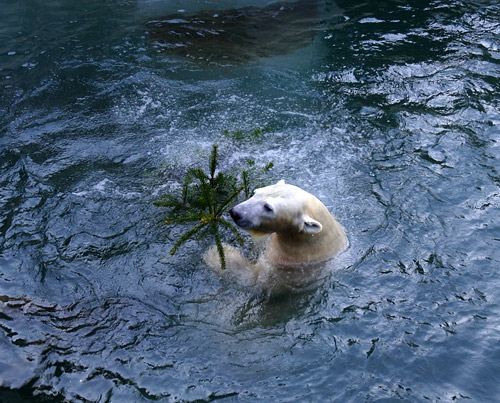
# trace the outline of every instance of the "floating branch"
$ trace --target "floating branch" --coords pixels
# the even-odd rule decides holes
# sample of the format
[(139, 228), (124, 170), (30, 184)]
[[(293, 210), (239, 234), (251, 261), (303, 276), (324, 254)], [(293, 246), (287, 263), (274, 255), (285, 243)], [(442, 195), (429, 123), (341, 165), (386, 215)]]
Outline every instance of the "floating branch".
[[(169, 208), (171, 215), (163, 222), (168, 225), (177, 225), (192, 222), (196, 225), (179, 237), (170, 251), (171, 256), (187, 241), (205, 229), (213, 235), (220, 259), (222, 269), (226, 268), (226, 263), (220, 228), (228, 229), (232, 233), (239, 244), (243, 246), (243, 239), (238, 230), (234, 225), (222, 217), (228, 211), (242, 192), (247, 199), (255, 188), (251, 182), (256, 182), (259, 176), (256, 172), (255, 162), (251, 160), (247, 161), (249, 168), (242, 171), (239, 178), (235, 176), (221, 172), (217, 173), (218, 157), (218, 145), (213, 145), (208, 164), (209, 171), (208, 175), (202, 168), (189, 168), (184, 179), (180, 196), (168, 194), (162, 196), (161, 199), (153, 202), (156, 206)], [(262, 173), (268, 173), (274, 164), (270, 163), (263, 168)]]

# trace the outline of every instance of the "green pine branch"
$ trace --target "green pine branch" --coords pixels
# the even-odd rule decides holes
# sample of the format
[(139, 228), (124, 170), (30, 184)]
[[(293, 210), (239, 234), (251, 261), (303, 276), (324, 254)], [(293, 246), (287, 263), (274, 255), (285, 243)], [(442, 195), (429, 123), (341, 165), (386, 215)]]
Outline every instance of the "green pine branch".
[[(218, 145), (213, 145), (208, 164), (208, 174), (201, 168), (189, 168), (183, 182), (180, 197), (168, 194), (153, 202), (154, 206), (170, 208), (172, 215), (163, 222), (168, 225), (177, 225), (193, 222), (194, 226), (182, 235), (175, 243), (170, 251), (171, 255), (175, 254), (180, 247), (190, 239), (194, 238), (196, 234), (206, 228), (213, 235), (220, 260), (222, 269), (226, 268), (226, 261), (220, 229), (224, 228), (233, 234), (239, 244), (243, 246), (243, 238), (236, 227), (222, 217), (242, 193), (248, 199), (255, 188), (253, 183), (260, 177), (255, 171), (255, 163), (252, 159), (248, 161), (249, 169), (241, 171), (240, 178), (229, 173), (217, 172), (218, 160)], [(262, 173), (267, 173), (273, 167), (271, 162), (263, 168)]]

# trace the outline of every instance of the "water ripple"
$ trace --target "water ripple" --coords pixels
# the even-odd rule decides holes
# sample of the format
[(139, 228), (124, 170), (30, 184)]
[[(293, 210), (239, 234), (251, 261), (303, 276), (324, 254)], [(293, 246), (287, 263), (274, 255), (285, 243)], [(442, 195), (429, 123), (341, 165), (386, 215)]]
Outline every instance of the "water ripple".
[[(306, 31), (316, 36), (305, 49), (230, 67), (174, 60), (152, 47), (143, 2), (90, 2), (84, 8), (58, 1), (46, 6), (8, 4), (0, 27), (6, 40), (0, 42), (0, 289), (0, 400), (119, 401), (208, 401), (225, 398), (245, 401), (330, 400), (490, 400), (499, 393), (498, 303), (499, 225), (500, 190), (498, 128), (500, 123), (498, 45), (500, 8), (488, 2), (437, 1), (416, 4), (359, 2), (321, 3), (321, 13), (330, 7), (334, 10)], [(150, 204), (159, 194), (178, 185), (187, 169), (204, 163), (213, 142), (220, 144), (222, 169), (243, 165), (250, 158), (275, 164), (274, 175), (316, 193), (335, 214), (348, 233), (351, 248), (329, 264), (316, 286), (293, 294), (272, 296), (222, 281), (199, 261), (209, 241), (192, 242), (172, 258), (167, 252), (183, 228), (167, 231), (159, 224), (164, 214)], [(265, 127), (259, 139), (239, 139), (226, 135), (238, 130), (246, 133)]]

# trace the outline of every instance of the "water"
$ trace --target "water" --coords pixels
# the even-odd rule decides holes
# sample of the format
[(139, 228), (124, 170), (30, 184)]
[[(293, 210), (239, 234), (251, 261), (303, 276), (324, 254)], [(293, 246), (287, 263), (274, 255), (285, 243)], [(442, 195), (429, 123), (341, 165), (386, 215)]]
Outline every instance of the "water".
[[(119, 1), (109, 2), (3, 2), (0, 13), (0, 307), (0, 401), (294, 401), (495, 401), (500, 393), (499, 221), (500, 7), (489, 1), (355, 2), (310, 2), (322, 18), (297, 25), (311, 41), (293, 47), (297, 32), (282, 26), (272, 35), (283, 35), (283, 51), (274, 48), (264, 57), (252, 51), (267, 38), (257, 37), (246, 56), (190, 58), (158, 47), (150, 21), (179, 12), (181, 2)], [(169, 232), (159, 224), (164, 214), (151, 204), (163, 191), (176, 185), (188, 167), (204, 163), (213, 143), (219, 144), (223, 169), (242, 166), (249, 157), (260, 163), (274, 162), (271, 181), (283, 178), (317, 195), (339, 219), (350, 239), (350, 249), (329, 264), (326, 277), (314, 289), (274, 297), (220, 280), (200, 260), (208, 241), (191, 242), (172, 258), (167, 254), (181, 229)], [(232, 9), (266, 5), (267, 2), (203, 2), (184, 7), (184, 15), (203, 14), (207, 9), (234, 15)], [(250, 133), (257, 128), (266, 128), (259, 139), (236, 139), (223, 131)], [(209, 45), (232, 52), (232, 44), (214, 42)]]

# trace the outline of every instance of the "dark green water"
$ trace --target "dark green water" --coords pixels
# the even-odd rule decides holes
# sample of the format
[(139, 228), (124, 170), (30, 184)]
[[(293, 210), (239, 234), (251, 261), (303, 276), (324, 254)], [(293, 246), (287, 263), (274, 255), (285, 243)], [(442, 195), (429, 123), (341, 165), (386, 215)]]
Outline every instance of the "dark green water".
[[(0, 7), (0, 401), (233, 401), (455, 401), (494, 402), (500, 395), (500, 8), (494, 1), (455, 1), (311, 2), (307, 25), (293, 9), (276, 29), (247, 6), (266, 7), (266, 2), (199, 2), (97, 1), (3, 1)], [(224, 170), (242, 166), (248, 157), (275, 164), (272, 180), (283, 178), (317, 195), (340, 220), (350, 238), (350, 248), (327, 266), (325, 277), (313, 290), (273, 297), (220, 280), (200, 259), (208, 244), (191, 242), (172, 258), (167, 253), (177, 236), (158, 224), (164, 214), (151, 203), (165, 190), (176, 186), (187, 168), (204, 162), (213, 142), (219, 144)], [(254, 26), (261, 24), (267, 32), (248, 38), (247, 49), (231, 37), (217, 40), (201, 30), (194, 53), (182, 54), (174, 45), (187, 43), (187, 31), (180, 30), (176, 44), (165, 34), (162, 48), (153, 23), (181, 8), (185, 16), (204, 15), (207, 9), (235, 19), (241, 9)], [(267, 128), (259, 139), (233, 139), (222, 131), (249, 133), (256, 128)]]

